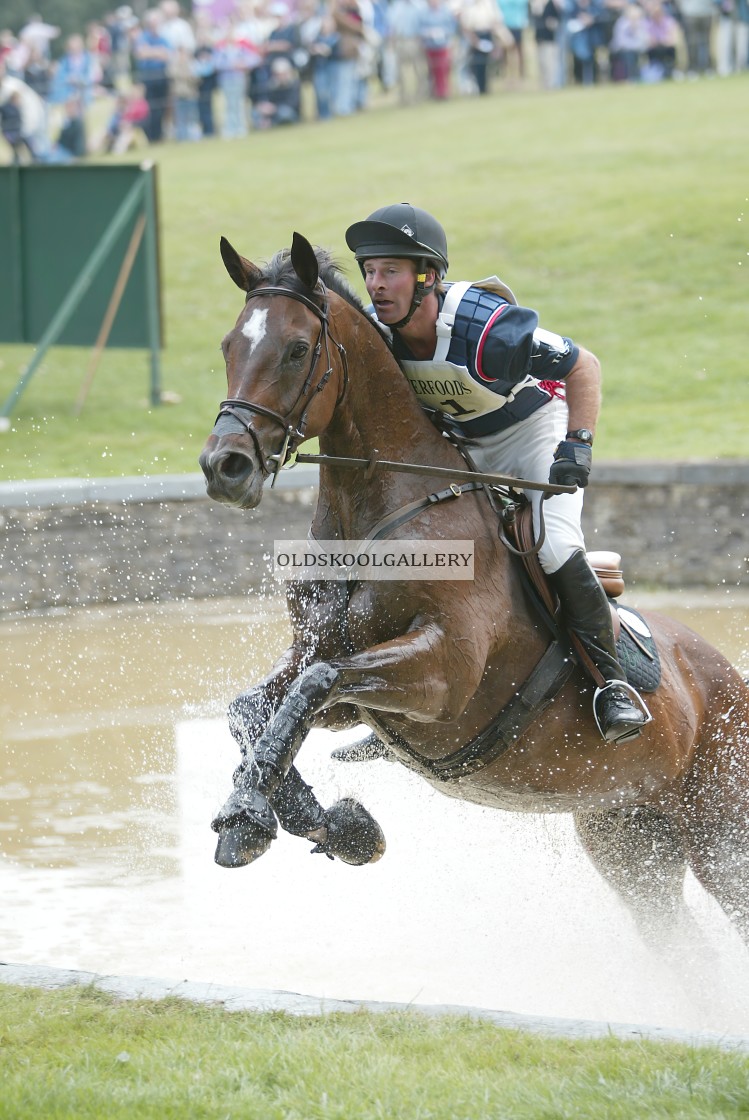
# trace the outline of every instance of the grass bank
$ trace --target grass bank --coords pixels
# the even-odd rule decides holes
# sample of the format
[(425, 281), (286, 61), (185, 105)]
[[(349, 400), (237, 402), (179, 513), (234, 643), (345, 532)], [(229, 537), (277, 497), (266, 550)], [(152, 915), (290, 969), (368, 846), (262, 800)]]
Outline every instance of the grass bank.
[[(551, 94), (506, 92), (407, 109), (382, 107), (356, 117), (249, 136), (245, 140), (163, 145), (152, 152), (159, 170), (166, 341), (163, 357), (163, 388), (179, 395), (180, 404), (148, 407), (148, 358), (139, 352), (110, 351), (104, 357), (81, 417), (71, 413), (88, 366), (89, 350), (52, 349), (18, 404), (10, 432), (0, 435), (0, 474), (6, 479), (76, 476), (93, 477), (192, 472), (225, 387), (218, 343), (241, 308), (241, 298), (225, 273), (218, 254), (218, 237), (225, 233), (245, 255), (260, 261), (290, 242), (293, 229), (337, 253), (358, 286), (343, 236), (346, 226), (387, 201), (408, 199), (439, 213), (449, 233), (452, 278), (478, 278), (496, 270), (514, 289), (522, 301), (540, 310), (543, 325), (570, 335), (599, 354), (604, 368), (605, 404), (596, 451), (603, 458), (688, 458), (745, 457), (748, 429), (749, 385), (744, 366), (749, 245), (749, 156), (740, 104), (749, 91), (748, 74), (720, 81), (568, 89)], [(29, 346), (0, 346), (0, 395), (5, 399), (32, 353)]]
[(513, 1120), (629, 1120), (633, 1117), (696, 1119), (743, 1117), (749, 1112), (749, 1057), (671, 1044), (606, 1040), (582, 1042), (548, 1039), (499, 1029), (490, 1024), (466, 1019), (434, 1019), (407, 1013), (356, 1013), (309, 1019), (274, 1013), (227, 1012), (173, 1000), (122, 1002), (91, 988), (49, 992), (1, 987), (2, 1032), (0, 1050), (0, 1120), (48, 1117), (82, 1120), (166, 1120), (170, 1118), (266, 1120), (442, 1120), (507, 1118)]

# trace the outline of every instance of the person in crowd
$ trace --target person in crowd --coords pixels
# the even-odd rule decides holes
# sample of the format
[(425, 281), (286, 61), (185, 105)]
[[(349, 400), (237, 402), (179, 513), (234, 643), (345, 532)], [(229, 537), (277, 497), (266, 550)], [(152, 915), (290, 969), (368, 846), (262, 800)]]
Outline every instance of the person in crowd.
[(104, 17), (104, 24), (110, 37), (111, 49), (111, 67), (112, 79), (115, 86), (130, 78), (131, 70), (131, 42), (133, 34), (138, 25), (138, 21), (130, 5), (122, 5)]
[(47, 106), (40, 96), (21, 78), (9, 72), (5, 62), (0, 57), (0, 105), (12, 100), (11, 108), (7, 114), (9, 129), (16, 131), (17, 119), (16, 110), (20, 111), (20, 151), (24, 157), (30, 153), (35, 161), (44, 162), (48, 151)]
[(137, 146), (147, 142), (144, 127), (148, 117), (149, 109), (143, 87), (135, 85), (127, 91), (117, 95), (114, 110), (110, 117), (104, 135), (93, 150), (114, 154), (122, 154)]
[(215, 59), (216, 65), (217, 84), (222, 96), (223, 104), (223, 113), (221, 125), (221, 137), (228, 139), (245, 137), (248, 130), (247, 116), (248, 76), (252, 74), (260, 62), (260, 55), (256, 47), (244, 38), (241, 25), (231, 24), (225, 37), (217, 42)]
[(178, 0), (162, 0), (159, 9), (161, 14), (160, 31), (161, 36), (166, 40), (171, 50), (175, 51), (181, 47), (190, 53), (194, 53), (197, 44), (194, 30), (191, 23), (184, 16)]
[(677, 10), (682, 22), (686, 47), (688, 76), (692, 77), (705, 75), (715, 70), (712, 49), (712, 40), (716, 11), (714, 0), (677, 0)]
[(87, 141), (83, 102), (80, 96), (71, 96), (66, 102), (63, 108), (63, 116), (56, 140), (52, 143), (47, 156), (47, 163), (68, 163), (84, 158), (87, 154)]
[(40, 14), (34, 12), (19, 33), (19, 42), (29, 51), (36, 50), (40, 56), (50, 61), (51, 55), (51, 44), (59, 37), (61, 30), (58, 26), (47, 23)]
[(106, 90), (110, 92), (114, 89), (114, 78), (112, 66), (112, 51), (110, 35), (104, 23), (96, 21), (90, 21), (86, 27), (85, 42), (86, 48), (94, 59), (96, 68), (99, 74), (99, 84)]
[(202, 137), (213, 137), (216, 131), (214, 113), (214, 95), (218, 87), (217, 75), (216, 51), (210, 32), (206, 29), (199, 29), (197, 35), (197, 44), (195, 52), (195, 66), (198, 79), (198, 89), (197, 102), (199, 126)]
[(403, 105), (413, 104), (425, 99), (427, 95), (427, 79), (425, 55), (420, 35), (420, 19), (425, 7), (426, 0), (391, 0), (387, 13), (387, 38), (393, 54), (399, 103)]
[(372, 79), (377, 75), (383, 83), (382, 66), (382, 32), (383, 28), (381, 0), (357, 0), (362, 17), (363, 33), (357, 60), (356, 109), (360, 111), (366, 109), (368, 105)]
[(3, 72), (15, 77), (21, 76), (27, 55), (26, 48), (22, 48), (20, 42), (10, 29), (0, 29), (0, 61), (4, 68)]
[(589, 85), (599, 80), (599, 62), (597, 53), (605, 37), (602, 27), (606, 22), (602, 0), (568, 0), (566, 28), (566, 33), (573, 64), (574, 79), (578, 84)]
[(73, 34), (66, 39), (65, 52), (54, 67), (49, 102), (64, 114), (60, 132), (63, 137), (63, 142), (58, 138), (56, 146), (59, 151), (68, 151), (72, 158), (81, 158), (86, 152), (87, 113), (101, 80), (102, 75), (98, 60), (86, 46), (83, 35)]
[(514, 72), (519, 82), (523, 82), (526, 71), (524, 43), (524, 36), (530, 22), (529, 5), (529, 0), (498, 0), (504, 24), (510, 33), (511, 41), (506, 48), (507, 73)]
[(143, 86), (150, 111), (144, 126), (149, 143), (160, 143), (164, 137), (164, 122), (168, 109), (170, 90), (168, 71), (170, 48), (168, 41), (161, 34), (162, 17), (158, 9), (149, 9), (143, 15), (140, 29), (135, 35), (132, 46), (132, 57), (135, 83)]
[(749, 0), (717, 0), (717, 25), (715, 41), (716, 68), (719, 76), (724, 77), (747, 68), (749, 64)]
[(437, 100), (444, 100), (450, 96), (450, 84), (453, 60), (453, 48), (458, 29), (457, 20), (444, 0), (427, 0), (427, 4), (419, 19), (419, 34), (425, 54), (429, 81), (430, 98)]
[(299, 70), (307, 61), (307, 53), (301, 38), (300, 24), (291, 9), (284, 3), (275, 3), (271, 5), (270, 12), (275, 22), (265, 41), (264, 57), (269, 66), (276, 58), (285, 58)]
[(23, 72), (22, 77), (26, 84), (45, 102), (49, 99), (52, 81), (52, 65), (48, 56), (36, 45), (31, 45), (28, 50), (28, 56)]
[(650, 81), (668, 80), (673, 77), (677, 59), (677, 50), (680, 40), (680, 31), (678, 22), (662, 0), (646, 0), (646, 25), (648, 37), (648, 45), (646, 50), (647, 62), (645, 77)]
[(52, 64), (50, 60), (37, 45), (29, 45), (27, 59), (22, 76), (26, 86), (36, 94), (42, 107), (43, 119), (33, 141), (37, 158), (42, 161), (48, 148), (49, 124), (49, 107), (52, 79)]
[(194, 53), (186, 46), (178, 46), (171, 51), (167, 66), (167, 73), (170, 83), (174, 129), (174, 138), (179, 142), (198, 139), (199, 130), (198, 117), (198, 99), (199, 79)]
[(495, 0), (466, 0), (460, 11), (459, 26), (467, 51), (466, 66), (476, 91), (480, 96), (489, 93), (490, 77), (491, 70), (497, 67), (504, 53), (516, 41), (504, 23), (501, 9)]
[(271, 64), (268, 82), (262, 90), (258, 90), (258, 100), (253, 100), (252, 111), (252, 121), (255, 129), (263, 130), (279, 126), (298, 123), (301, 115), (301, 105), (300, 98), (301, 84), (298, 72), (291, 61), (283, 56), (277, 56)]
[(55, 66), (51, 86), (50, 99), (53, 103), (61, 105), (77, 100), (85, 112), (93, 99), (94, 94), (101, 81), (101, 70), (97, 58), (86, 46), (83, 36), (79, 34), (73, 34), (67, 38), (64, 53)]
[[(648, 718), (639, 696), (628, 684), (618, 660), (608, 599), (587, 560), (581, 524), (583, 492), (590, 475), (594, 434), (600, 403), (600, 364), (595, 356), (566, 337), (539, 327), (537, 312), (518, 305), (511, 290), (496, 280), (491, 285), (443, 284), (448, 265), (447, 239), (443, 227), (431, 214), (406, 202), (383, 207), (346, 229), (346, 242), (360, 265), (375, 317), (392, 337), (393, 350), (424, 405), (441, 410), (444, 423), (459, 435), (478, 470), (499, 473), (542, 483), (577, 485), (577, 490), (542, 499), (540, 491), (529, 491), (542, 566), (558, 596), (566, 624), (578, 636), (591, 663), (590, 674), (599, 680), (592, 705), (603, 739), (623, 742), (638, 735)], [(463, 385), (471, 400), (471, 410), (429, 394), (435, 369)]]
[(334, 116), (349, 116), (357, 110), (359, 90), (359, 57), (365, 38), (364, 19), (359, 0), (331, 0), (331, 14), (335, 29), (335, 39), (331, 56), (332, 102)]
[(564, 46), (562, 36), (564, 21), (564, 0), (532, 0), (530, 8), (537, 57), (540, 87), (545, 90), (557, 89), (564, 84), (562, 75)]
[(630, 3), (615, 22), (609, 49), (612, 81), (640, 81), (643, 61), (650, 43), (650, 38), (645, 13), (638, 3)]
[(36, 155), (28, 138), (24, 132), (21, 102), (21, 96), (18, 90), (12, 90), (5, 99), (0, 101), (0, 130), (4, 139), (11, 149), (13, 165), (19, 165), (24, 162), (24, 157), (30, 162), (36, 162)]
[(309, 64), (307, 72), (313, 88), (315, 104), (315, 115), (318, 120), (327, 120), (333, 116), (333, 72), (332, 57), (337, 38), (335, 23), (326, 3), (321, 3), (316, 0), (302, 0), (300, 31), (303, 44), (309, 55)]

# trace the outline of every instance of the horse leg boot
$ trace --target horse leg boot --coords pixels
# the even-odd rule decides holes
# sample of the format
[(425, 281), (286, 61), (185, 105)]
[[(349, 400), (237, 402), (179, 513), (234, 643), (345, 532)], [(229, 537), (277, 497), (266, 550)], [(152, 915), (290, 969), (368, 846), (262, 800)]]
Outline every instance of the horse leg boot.
[(606, 682), (605, 686), (598, 689), (594, 698), (594, 712), (603, 737), (609, 741), (625, 741), (637, 737), (649, 717), (635, 690), (628, 684), (617, 655), (609, 604), (604, 592), (583, 551), (578, 549), (549, 579), (559, 597), (563, 619), (568, 629), (578, 636), (585, 651)]
[(314, 854), (325, 854), (331, 859), (337, 858), (348, 864), (361, 865), (375, 862), (385, 853), (385, 837), (377, 822), (359, 802), (351, 798), (342, 798), (326, 811), (293, 765), (283, 782), (271, 800), (272, 807), (283, 829), (289, 833), (315, 841)]
[(239, 867), (254, 861), (266, 851), (277, 834), (277, 821), (271, 802), (286, 779), (296, 754), (306, 734), (311, 718), (328, 697), (337, 680), (338, 672), (326, 663), (317, 663), (305, 671), (296, 681), (262, 732), (253, 748), (251, 762), (239, 767), (235, 774), (235, 789), (211, 823), (211, 827), (219, 836), (215, 857), (216, 863), (226, 867)]

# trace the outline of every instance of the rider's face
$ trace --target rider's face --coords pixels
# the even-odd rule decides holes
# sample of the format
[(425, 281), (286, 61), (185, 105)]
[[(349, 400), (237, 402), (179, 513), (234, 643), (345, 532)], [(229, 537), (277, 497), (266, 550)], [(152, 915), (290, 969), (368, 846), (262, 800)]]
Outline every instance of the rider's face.
[(364, 261), (364, 277), (367, 291), (373, 303), (379, 321), (386, 325), (397, 323), (408, 314), (414, 294), (416, 282), (416, 266), (412, 260), (397, 258), (371, 258)]

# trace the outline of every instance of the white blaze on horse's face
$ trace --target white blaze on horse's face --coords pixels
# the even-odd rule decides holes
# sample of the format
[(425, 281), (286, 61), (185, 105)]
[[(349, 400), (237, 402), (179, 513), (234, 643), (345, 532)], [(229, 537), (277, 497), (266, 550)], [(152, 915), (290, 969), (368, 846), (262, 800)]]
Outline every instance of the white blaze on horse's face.
[(250, 343), (250, 356), (254, 350), (262, 341), (266, 334), (266, 323), (269, 310), (254, 308), (250, 317), (243, 325), (240, 332), (247, 338)]

